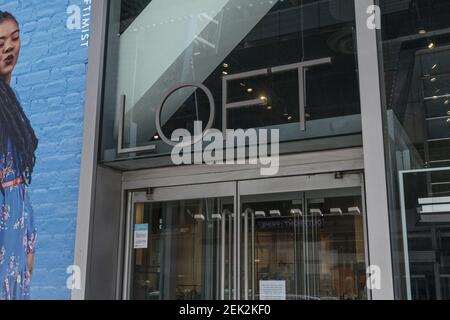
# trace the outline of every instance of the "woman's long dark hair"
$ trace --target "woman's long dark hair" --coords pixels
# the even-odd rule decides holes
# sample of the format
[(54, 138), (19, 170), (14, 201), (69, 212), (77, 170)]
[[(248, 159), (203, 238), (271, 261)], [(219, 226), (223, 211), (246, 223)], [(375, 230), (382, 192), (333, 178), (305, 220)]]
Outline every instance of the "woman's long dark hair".
[[(12, 152), (11, 156), (13, 157), (14, 165), (19, 171), (20, 176), (23, 178), (25, 183), (31, 183), (33, 170), (35, 165), (36, 158), (35, 154), (38, 144), (38, 140), (28, 118), (25, 114), (13, 90), (5, 81), (4, 77), (0, 77), (0, 154), (0, 158), (7, 157), (8, 152)], [(14, 16), (7, 12), (0, 11), (0, 24), (9, 19), (17, 23), (17, 21)], [(7, 147), (11, 142), (11, 150)], [(0, 190), (4, 193), (1, 183)]]
[[(27, 183), (31, 183), (32, 175), (36, 159), (35, 152), (38, 145), (38, 140), (28, 118), (25, 114), (12, 88), (4, 81), (0, 79), (0, 149), (3, 155), (6, 159), (8, 152), (14, 152), (10, 155), (14, 158), (14, 164), (19, 170), (20, 175)], [(11, 142), (12, 150), (8, 150), (8, 143)]]

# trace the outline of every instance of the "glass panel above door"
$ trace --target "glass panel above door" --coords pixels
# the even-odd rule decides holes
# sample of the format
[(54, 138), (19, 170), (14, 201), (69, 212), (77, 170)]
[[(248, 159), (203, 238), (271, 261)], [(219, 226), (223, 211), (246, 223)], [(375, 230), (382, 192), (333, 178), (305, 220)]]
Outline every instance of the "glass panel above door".
[[(210, 103), (204, 89), (198, 89), (197, 85), (204, 85), (214, 100), (215, 113), (213, 127), (219, 129), (279, 128), (281, 142), (297, 142), (309, 139), (322, 139), (321, 149), (361, 145), (360, 136), (361, 128), (357, 69), (355, 46), (354, 0), (295, 0), (291, 1), (275, 0), (250, 2), (246, 0), (185, 1), (181, 0), (124, 0), (120, 2), (111, 2), (107, 50), (102, 123), (101, 160), (105, 162), (127, 159), (168, 155), (172, 148), (162, 141), (155, 124), (156, 109), (162, 104), (161, 121), (162, 131), (168, 138), (177, 129), (186, 129), (193, 133), (194, 121), (202, 121), (204, 128), (210, 116)], [(136, 152), (135, 148), (155, 146), (149, 150)], [(183, 88), (176, 88), (185, 82), (193, 85)], [(163, 104), (164, 98), (171, 90), (175, 90)], [(311, 149), (319, 144), (308, 144)], [(306, 152), (299, 144), (298, 149)]]

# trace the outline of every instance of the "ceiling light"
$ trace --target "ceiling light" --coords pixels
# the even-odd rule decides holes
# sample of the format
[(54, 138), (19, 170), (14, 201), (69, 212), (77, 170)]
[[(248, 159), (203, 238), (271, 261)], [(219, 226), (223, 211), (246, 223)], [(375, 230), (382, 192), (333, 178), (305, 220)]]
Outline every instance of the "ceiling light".
[(333, 214), (337, 214), (342, 216), (343, 214), (343, 212), (341, 208), (330, 208), (330, 213)]
[(289, 115), (287, 118), (290, 122), (293, 118), (293, 117)]
[(437, 80), (437, 78), (435, 77), (433, 77), (429, 80), (432, 82), (438, 81)]
[(430, 43), (429, 41), (428, 48), (430, 49), (434, 49), (435, 47), (435, 43), (431, 41)]
[(450, 123), (450, 118), (447, 118), (446, 122), (449, 123)]
[(448, 112), (447, 110), (447, 115), (450, 115), (450, 109)]
[(155, 135), (154, 138), (156, 140), (158, 140), (160, 138), (159, 135)]
[(263, 96), (261, 96), (260, 99), (263, 100), (267, 100), (267, 97)]
[(223, 66), (224, 68), (228, 68), (230, 66), (226, 63), (224, 63)]
[(268, 107), (267, 105), (267, 110), (272, 110), (273, 107), (270, 105)]
[(432, 70), (436, 69), (438, 66), (438, 64), (434, 64), (432, 67)]
[(318, 215), (323, 216), (322, 210), (317, 208), (314, 208), (310, 209), (310, 214), (314, 215)]
[(224, 75), (228, 75), (228, 72), (224, 71), (221, 73)]
[(276, 216), (281, 217), (281, 212), (278, 210), (270, 210), (270, 215), (272, 216)]
[(266, 215), (264, 211), (255, 211), (254, 215), (256, 216), (254, 217), (265, 217)]
[(418, 34), (422, 34), (420, 35), (426, 34), (426, 30), (424, 28), (420, 28), (418, 31)]
[(252, 93), (253, 91), (253, 89), (252, 88), (248, 88), (247, 91), (248, 93)]
[(349, 209), (348, 207), (348, 212), (351, 214), (355, 214), (360, 215), (361, 213), (360, 209), (358, 208), (360, 207), (350, 207)]
[(444, 102), (444, 105), (448, 105), (450, 101), (448, 100), (450, 99), (446, 99)]
[(438, 98), (438, 96), (432, 96), (433, 101), (434, 100), (437, 100)]
[(195, 214), (194, 217), (195, 220), (200, 221), (204, 221), (206, 220), (204, 215), (202, 214)]

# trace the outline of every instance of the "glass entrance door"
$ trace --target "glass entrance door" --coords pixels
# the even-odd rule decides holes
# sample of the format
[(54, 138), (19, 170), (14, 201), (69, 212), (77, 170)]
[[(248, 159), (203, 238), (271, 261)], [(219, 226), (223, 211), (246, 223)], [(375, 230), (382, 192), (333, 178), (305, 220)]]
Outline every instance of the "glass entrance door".
[(128, 222), (127, 261), (125, 269), (124, 294), (126, 298), (141, 300), (161, 299), (165, 300), (276, 299), (296, 300), (313, 299), (367, 299), (366, 276), (367, 261), (366, 256), (364, 221), (364, 205), (360, 174), (333, 175), (306, 176), (178, 187), (158, 188), (148, 191), (131, 193)]
[[(325, 179), (299, 177), (295, 179), (272, 180), (264, 187), (265, 181), (246, 182), (242, 184), (240, 201), (242, 210), (241, 225), (241, 286), (240, 290), (242, 299), (317, 300), (321, 299), (344, 300), (367, 299), (365, 239), (364, 234), (364, 213), (359, 174), (338, 178), (328, 175), (329, 183)], [(289, 191), (308, 189), (312, 191)]]
[(128, 254), (127, 264), (125, 270), (124, 297), (134, 300), (209, 300), (232, 299), (232, 284), (234, 265), (233, 239), (235, 195), (235, 183), (217, 184), (162, 188), (141, 192), (135, 192), (131, 194), (130, 214), (128, 218), (129, 232), (127, 244)]

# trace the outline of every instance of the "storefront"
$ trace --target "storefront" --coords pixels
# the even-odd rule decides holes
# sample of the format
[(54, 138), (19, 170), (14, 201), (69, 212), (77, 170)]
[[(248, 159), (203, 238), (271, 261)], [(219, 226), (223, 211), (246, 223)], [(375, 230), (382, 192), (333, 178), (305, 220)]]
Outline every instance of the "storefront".
[[(246, 180), (164, 187), (130, 193), (125, 243), (124, 297), (135, 299), (257, 299), (264, 294), (259, 287), (279, 280), (285, 288), (282, 297), (289, 299), (339, 298), (360, 299), (367, 298), (366, 277), (366, 256), (363, 205), (362, 174), (354, 173), (337, 177), (333, 174), (304, 175), (269, 179)], [(144, 243), (136, 243), (136, 225), (145, 227)], [(125, 183), (126, 187), (139, 190), (143, 182), (133, 179)], [(235, 216), (233, 212), (242, 212), (241, 216)]]
[[(409, 286), (395, 280), (404, 269), (405, 257), (391, 241), (391, 232), (395, 232), (397, 213), (389, 210), (392, 196), (389, 154), (384, 134), (387, 120), (379, 50), (379, 12), (372, 0), (266, 0), (260, 1), (238, 0), (196, 1), (164, 0), (96, 1), (93, 5), (93, 16), (84, 143), (75, 263), (83, 269), (82, 289), (73, 291), (73, 298), (143, 299), (162, 299), (392, 299)], [(200, 157), (208, 147), (201, 142), (184, 156), (192, 162), (175, 166), (169, 137), (177, 130), (184, 129), (193, 134), (199, 121), (204, 125), (200, 131), (213, 128), (218, 132), (255, 130), (257, 136), (277, 129), (280, 149), (274, 152), (272, 134), (266, 155), (277, 156), (277, 170), (269, 176), (262, 173), (268, 162), (250, 160), (255, 141), (246, 135), (243, 161), (239, 161), (239, 151), (225, 142), (219, 156), (225, 161), (213, 164)], [(405, 1), (395, 1), (403, 4), (398, 7), (380, 5), (384, 17), (402, 13)], [(224, 160), (237, 160), (233, 165)]]

